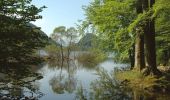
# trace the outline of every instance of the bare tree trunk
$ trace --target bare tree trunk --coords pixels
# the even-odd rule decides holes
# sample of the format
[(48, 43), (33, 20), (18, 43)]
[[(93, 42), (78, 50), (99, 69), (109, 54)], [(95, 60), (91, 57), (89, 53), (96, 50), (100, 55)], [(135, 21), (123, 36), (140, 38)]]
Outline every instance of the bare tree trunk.
[(68, 60), (70, 58), (70, 54), (71, 48), (70, 48), (72, 44), (72, 35), (71, 33), (69, 44), (68, 48), (67, 49), (68, 53), (67, 57), (68, 55)]
[(63, 47), (61, 39), (60, 40), (61, 43), (60, 44), (61, 56), (61, 60), (64, 61), (64, 58)]
[(67, 52), (67, 57), (69, 60), (70, 56), (70, 47), (68, 47), (67, 50), (68, 54)]

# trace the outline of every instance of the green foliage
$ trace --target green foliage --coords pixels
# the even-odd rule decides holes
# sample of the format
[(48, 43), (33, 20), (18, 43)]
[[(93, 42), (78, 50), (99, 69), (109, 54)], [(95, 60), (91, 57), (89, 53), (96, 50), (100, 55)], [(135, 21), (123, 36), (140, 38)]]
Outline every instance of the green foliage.
[[(98, 68), (97, 71), (96, 75), (98, 75), (98, 79), (94, 80), (91, 84), (90, 86), (91, 86), (90, 90), (89, 95), (85, 94), (87, 92), (82, 88), (84, 87), (79, 87), (78, 90), (79, 90), (77, 95), (78, 99), (84, 100), (88, 99), (89, 100), (133, 100), (134, 98), (138, 100), (142, 98), (148, 99), (163, 98), (159, 100), (167, 100), (169, 99), (168, 94), (165, 94), (165, 92), (164, 91), (162, 95), (160, 92), (165, 89), (165, 88), (169, 90), (168, 87), (170, 86), (169, 81), (167, 81), (168, 78), (163, 77), (159, 78), (159, 79), (152, 76), (143, 77), (143, 76), (140, 72), (136, 71), (126, 71), (118, 70), (114, 69), (114, 73), (112, 70), (110, 75), (106, 70), (102, 69), (104, 68)], [(165, 95), (168, 97), (166, 99)], [(84, 98), (86, 99), (81, 99)]]
[(79, 40), (78, 45), (82, 50), (87, 50), (91, 48), (93, 48), (93, 44), (95, 41), (97, 37), (97, 36), (91, 33), (88, 33), (85, 35)]
[[(29, 24), (30, 25), (23, 25), (19, 26), (15, 24), (15, 20), (10, 19), (10, 21), (9, 22), (5, 21), (4, 23), (5, 23), (9, 26), (2, 26), (0, 30), (1, 32), (1, 38), (0, 36), (1, 42), (0, 40), (1, 45), (0, 47), (0, 51), (2, 54), (2, 56), (0, 58), (5, 60), (8, 61), (9, 57), (13, 58), (19, 61), (20, 60), (24, 57), (27, 59), (35, 50), (43, 47), (47, 44), (48, 38), (45, 34), (36, 27), (33, 27), (33, 26)], [(14, 24), (10, 23), (13, 22)], [(7, 28), (4, 28), (5, 27)]]
[(135, 37), (134, 39), (133, 36), (129, 34), (126, 28), (125, 29), (121, 28), (123, 29), (119, 29), (115, 35), (115, 42), (114, 40), (115, 45), (114, 43), (115, 46), (114, 46), (116, 54), (115, 57), (115, 59), (122, 61), (129, 59), (129, 51), (132, 47), (132, 44), (133, 46), (135, 39), (134, 41)]
[(64, 34), (66, 31), (66, 27), (64, 26), (58, 26), (60, 27), (56, 27), (53, 32), (53, 33), (57, 33)]
[(91, 53), (97, 56), (95, 57), (94, 61), (96, 62), (100, 62), (104, 60), (105, 60), (107, 55), (105, 53), (98, 49), (94, 49), (90, 50)]
[[(134, 43), (135, 43), (136, 33), (137, 30), (142, 30), (141, 34), (145, 33), (143, 28), (148, 20), (155, 20), (156, 32), (156, 36), (157, 56), (158, 62), (160, 62), (159, 58), (160, 59), (164, 59), (163, 55), (166, 55), (166, 59), (169, 57), (169, 41), (170, 43), (169, 35), (170, 31), (169, 30), (169, 22), (170, 16), (169, 18), (170, 10), (170, 5), (169, 7), (170, 1), (168, 0), (156, 0), (154, 6), (147, 11), (145, 11), (142, 13), (137, 15), (136, 10), (137, 2), (134, 0), (94, 0), (94, 1), (84, 8), (86, 15), (86, 19), (82, 24), (83, 28), (87, 28), (89, 26), (93, 26), (93, 30), (95, 30), (95, 34), (99, 35), (99, 40), (103, 40), (101, 44), (104, 44), (100, 47), (106, 48), (108, 50), (115, 51), (119, 60), (124, 60), (128, 59), (128, 54), (129, 50), (131, 50)], [(165, 54), (165, 52), (168, 52), (168, 54)]]
[(99, 78), (92, 82), (90, 86), (91, 86), (90, 92), (89, 95), (89, 100), (125, 100), (123, 99), (127, 100), (131, 100), (131, 98), (132, 100), (131, 95), (128, 94), (123, 86), (120, 86), (120, 85), (114, 78), (113, 74), (108, 74), (108, 72), (102, 68), (98, 68), (100, 69), (97, 69), (97, 73), (96, 73), (99, 77)]
[(85, 93), (86, 93), (81, 84), (76, 90), (76, 100), (87, 100), (87, 98)]
[(47, 8), (45, 6), (38, 8), (34, 5), (31, 4), (32, 0), (1, 0), (0, 3), (0, 15), (7, 16), (15, 20), (20, 20), (18, 21), (25, 23), (25, 22), (36, 21), (34, 20), (38, 19), (43, 17), (37, 14), (43, 10), (43, 8)]
[(56, 27), (50, 37), (56, 42), (60, 44), (61, 45), (68, 46), (72, 46), (72, 43), (73, 45), (76, 41), (77, 43), (78, 34), (77, 30), (73, 27), (66, 28), (65, 26), (59, 26), (57, 27)]
[(128, 28), (129, 32), (135, 32), (138, 27), (139, 30), (140, 26), (145, 26), (147, 20), (151, 19), (151, 20), (155, 19), (156, 33), (156, 42), (157, 56), (157, 60), (158, 64), (167, 64), (169, 60), (169, 44), (170, 40), (169, 38), (170, 34), (169, 27), (169, 21), (170, 15), (169, 17), (170, 11), (169, 13), (170, 9), (169, 3), (170, 4), (169, 0), (156, 0), (156, 2), (153, 7), (154, 8), (150, 8), (149, 11), (146, 12), (146, 11), (143, 13), (138, 15), (138, 17), (134, 20), (133, 24), (132, 22)]
[(142, 77), (143, 79), (143, 77), (142, 73), (141, 73), (137, 71), (133, 70), (134, 71), (125, 71), (121, 72), (123, 71), (118, 71), (114, 73), (116, 78), (117, 78), (117, 79), (122, 81), (126, 79), (131, 81), (136, 82), (135, 80), (140, 80)]
[(158, 48), (157, 53), (157, 64), (167, 66), (165, 65), (169, 65), (169, 58), (170, 60), (169, 56), (170, 58), (169, 51), (170, 50), (166, 49)]
[(60, 54), (60, 50), (59, 46), (58, 46), (54, 44), (50, 44), (52, 45), (47, 45), (44, 50), (49, 54), (49, 57), (54, 57)]
[(136, 29), (136, 28), (140, 28), (141, 26), (145, 26), (147, 20), (151, 19), (151, 20), (156, 18), (156, 21), (158, 17), (159, 18), (162, 13), (168, 13), (170, 8), (168, 5), (169, 3), (170, 5), (170, 2), (167, 0), (168, 1), (164, 0), (157, 0), (155, 4), (154, 3), (154, 7), (149, 9), (148, 11), (144, 11), (144, 12), (140, 14), (139, 13), (137, 17), (133, 22), (133, 24), (132, 22), (128, 28), (128, 31), (134, 33), (135, 33)]
[(93, 50), (90, 50), (86, 52), (81, 54), (77, 57), (78, 61), (85, 65), (89, 65), (92, 64), (95, 68), (96, 65), (104, 60), (105, 60), (106, 56), (106, 54), (105, 53), (101, 51), (96, 49), (91, 49)]
[[(135, 12), (135, 7), (134, 9), (135, 1), (133, 0), (123, 0), (119, 1), (115, 0), (106, 0), (104, 1), (100, 0), (96, 0), (93, 2), (88, 6), (84, 8), (86, 13), (87, 18), (86, 20), (93, 24), (95, 29), (97, 30), (97, 34), (99, 35), (99, 40), (102, 40), (102, 47), (107, 49), (107, 51), (116, 51), (120, 58), (120, 59), (124, 59), (127, 58), (128, 51), (131, 47), (134, 41), (133, 36), (134, 38), (133, 34), (128, 32), (127, 29), (127, 28), (131, 22), (132, 22), (136, 15)], [(124, 41), (128, 41), (129, 42), (124, 42)], [(122, 53), (123, 52), (125, 53)]]
[(166, 13), (169, 12), (170, 7), (169, 4), (170, 6), (170, 1), (168, 0), (156, 0), (155, 4), (153, 8), (154, 12), (153, 16), (156, 17), (160, 16), (162, 13)]
[(170, 57), (170, 37), (169, 39), (170, 35), (170, 20), (169, 22), (170, 16), (169, 17), (170, 13), (170, 6), (168, 5), (170, 2), (167, 0), (163, 1), (165, 0), (158, 0), (155, 5), (154, 7), (155, 11), (155, 12), (160, 12), (158, 13), (157, 13), (156, 20), (156, 44), (157, 54), (157, 58), (158, 64), (162, 64), (167, 65)]
[[(116, 93), (117, 92), (116, 89), (118, 88), (116, 84), (117, 84), (113, 78), (113, 77), (108, 74), (104, 69), (100, 69), (97, 71), (97, 75), (99, 75), (99, 80), (94, 81), (91, 85), (92, 89), (91, 96), (92, 94), (91, 100), (105, 100), (114, 99), (117, 97), (113, 97), (117, 95), (118, 96)], [(121, 92), (121, 89), (120, 90)]]
[(0, 3), (1, 7), (0, 5), (0, 36), (1, 34), (0, 41), (0, 51), (2, 55), (1, 55), (0, 59), (4, 61), (7, 61), (11, 59), (19, 61), (21, 61), (24, 59), (22, 58), (29, 59), (30, 59), (31, 54), (37, 49), (38, 49), (45, 46), (47, 44), (48, 38), (39, 28), (29, 23), (32, 21), (36, 21), (34, 20), (38, 19), (42, 17), (37, 13), (41, 12), (44, 7), (38, 8), (30, 3), (33, 0), (1, 0)]

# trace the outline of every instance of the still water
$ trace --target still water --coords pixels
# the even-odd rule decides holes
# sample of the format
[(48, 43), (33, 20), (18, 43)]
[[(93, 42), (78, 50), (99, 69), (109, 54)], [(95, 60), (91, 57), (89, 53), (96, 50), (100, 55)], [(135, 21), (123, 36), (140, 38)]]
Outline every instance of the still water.
[(123, 87), (115, 80), (114, 76), (113, 71), (116, 71), (116, 68), (125, 68), (129, 66), (128, 64), (115, 63), (113, 59), (109, 58), (108, 59), (96, 65), (89, 63), (83, 64), (75, 60), (66, 61), (62, 63), (54, 60), (50, 60), (46, 62), (40, 64), (36, 62), (33, 66), (25, 63), (16, 63), (0, 64), (0, 100), (170, 100), (170, 95), (166, 93), (162, 94), (156, 93), (148, 93), (143, 90), (133, 90), (127, 87)]
[(43, 79), (42, 79), (38, 81), (40, 84), (40, 91), (45, 94), (40, 100), (75, 100), (77, 88), (81, 86), (80, 85), (86, 90), (86, 92), (90, 91), (90, 86), (91, 82), (97, 79), (98, 79), (98, 75), (96, 75), (96, 69), (100, 67), (102, 67), (108, 71), (110, 72), (110, 71), (114, 69), (114, 67), (123, 66), (128, 66), (124, 64), (117, 64), (111, 59), (107, 59), (107, 60), (101, 63), (96, 66), (90, 66), (84, 65), (75, 60), (70, 62), (69, 67), (68, 65), (61, 67), (54, 65), (56, 64), (51, 64), (51, 65), (47, 63), (48, 64), (42, 65), (44, 66), (37, 71), (43, 75)]

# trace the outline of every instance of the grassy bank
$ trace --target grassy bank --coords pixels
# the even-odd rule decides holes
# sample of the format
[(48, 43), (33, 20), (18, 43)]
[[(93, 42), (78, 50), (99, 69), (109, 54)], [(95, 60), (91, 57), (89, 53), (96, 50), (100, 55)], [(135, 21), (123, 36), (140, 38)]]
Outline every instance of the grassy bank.
[(115, 72), (115, 76), (117, 80), (121, 81), (122, 84), (125, 84), (131, 87), (132, 89), (137, 90), (146, 90), (150, 92), (166, 92), (168, 91), (169, 93), (170, 89), (170, 80), (169, 76), (170, 76), (169, 74), (165, 74), (165, 75), (159, 78), (152, 76), (143, 76), (142, 73), (141, 73), (138, 71), (133, 70), (130, 70), (126, 71), (121, 71)]

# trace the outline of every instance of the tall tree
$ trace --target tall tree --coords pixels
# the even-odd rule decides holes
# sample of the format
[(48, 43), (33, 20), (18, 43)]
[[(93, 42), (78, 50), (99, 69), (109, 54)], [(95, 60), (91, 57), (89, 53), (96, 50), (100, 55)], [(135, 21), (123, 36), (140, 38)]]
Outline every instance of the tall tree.
[(5, 61), (9, 61), (11, 59), (19, 61), (24, 59), (25, 61), (26, 59), (30, 60), (30, 57), (29, 57), (35, 50), (39, 48), (44, 47), (47, 42), (48, 38), (39, 28), (29, 23), (32, 21), (36, 21), (35, 20), (40, 18), (43, 17), (39, 15), (39, 11), (40, 13), (45, 7), (38, 8), (34, 5), (30, 4), (32, 0), (1, 0), (0, 3), (0, 47), (0, 51), (2, 55), (0, 58)]
[(64, 42), (63, 37), (65, 35), (66, 31), (66, 27), (64, 26), (58, 26), (60, 27), (56, 27), (51, 35), (51, 38), (60, 44), (61, 58), (62, 62), (64, 59), (64, 55), (63, 46)]
[(62, 59), (64, 60), (64, 56), (63, 47), (64, 43), (66, 48), (67, 45), (67, 55), (68, 53), (67, 57), (69, 58), (71, 47), (72, 44), (76, 42), (77, 35), (78, 37), (77, 30), (73, 27), (67, 28), (64, 26), (58, 26), (60, 27), (56, 27), (51, 35), (52, 39), (53, 39), (60, 44), (61, 50)]
[[(134, 42), (133, 33), (131, 33), (127, 32), (127, 28), (131, 22), (132, 22), (136, 15), (134, 7), (134, 0), (94, 0), (90, 5), (84, 8), (86, 12), (87, 19), (86, 19), (89, 23), (94, 25), (95, 30), (97, 30), (97, 34), (100, 38), (106, 42), (103, 42), (105, 46), (108, 50), (106, 51), (116, 51), (117, 57), (122, 60), (127, 59), (128, 59), (128, 52), (131, 48)], [(127, 42), (124, 42), (125, 41)]]
[[(68, 45), (67, 49), (68, 53), (67, 51), (68, 54), (67, 57), (70, 58), (70, 53), (73, 48), (75, 48), (75, 45), (74, 45), (76, 41), (76, 39), (78, 36), (77, 31), (74, 27), (70, 27), (69, 29), (68, 27), (66, 34), (67, 32), (66, 36), (68, 40)], [(75, 58), (75, 55), (74, 56)]]
[[(145, 59), (144, 54), (144, 39), (143, 30), (143, 26), (141, 25), (137, 27), (136, 30), (136, 34), (135, 49), (135, 63), (134, 67), (135, 69), (142, 70), (145, 66), (145, 61), (144, 57)], [(143, 4), (142, 6), (142, 0), (137, 0), (136, 5), (136, 10), (137, 14), (139, 14), (143, 13), (143, 7), (142, 9)]]
[[(148, 76), (152, 74), (156, 75), (160, 74), (159, 70), (157, 68), (156, 62), (155, 33), (155, 25), (160, 26), (155, 23), (155, 19), (157, 21), (158, 16), (160, 16), (161, 12), (166, 12), (170, 9), (168, 5), (170, 2), (169, 0), (156, 0), (156, 4), (154, 0), (94, 0), (89, 6), (85, 8), (87, 19), (85, 20), (94, 25), (94, 28), (100, 33), (99, 35), (106, 38), (110, 44), (106, 44), (108, 45), (112, 45), (110, 49), (116, 51), (117, 55), (120, 57), (127, 57), (128, 52), (128, 50), (131, 55), (131, 47), (134, 43), (135, 45), (135, 68), (142, 70), (145, 66), (146, 64), (147, 71)], [(167, 51), (164, 55), (168, 55)], [(132, 57), (133, 53), (130, 57), (131, 59)], [(166, 40), (161, 40), (164, 41)]]
[[(145, 45), (145, 51), (146, 55), (144, 56), (146, 56), (147, 66), (148, 73), (147, 74), (155, 75), (159, 75), (160, 73), (161, 72), (157, 69), (156, 60), (156, 55), (155, 40), (155, 18), (151, 18), (152, 12), (150, 11), (148, 10), (152, 9), (155, 2), (155, 0), (144, 0), (143, 5), (144, 8), (143, 9), (144, 11), (149, 13), (149, 18), (150, 17), (147, 21), (146, 19), (145, 31), (144, 29)], [(150, 13), (151, 12), (151, 15)]]

